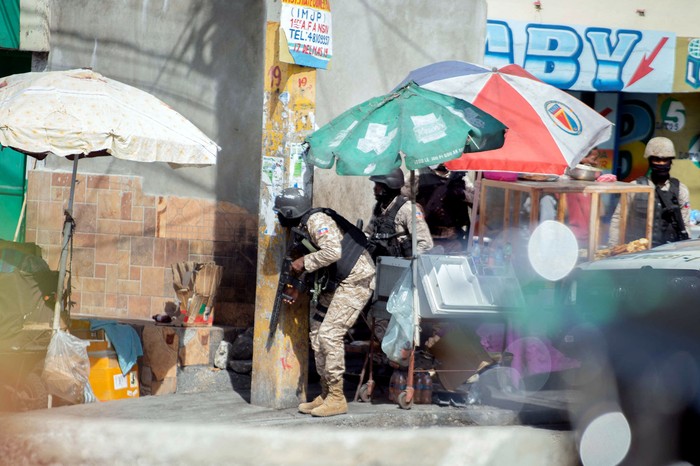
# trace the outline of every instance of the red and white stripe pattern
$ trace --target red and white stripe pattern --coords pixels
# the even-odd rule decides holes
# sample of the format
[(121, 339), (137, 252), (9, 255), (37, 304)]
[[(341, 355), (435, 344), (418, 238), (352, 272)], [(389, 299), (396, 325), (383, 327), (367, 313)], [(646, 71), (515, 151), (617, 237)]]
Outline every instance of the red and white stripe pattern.
[(446, 163), (449, 169), (456, 170), (504, 171), (562, 175), (567, 167), (574, 167), (594, 147), (611, 138), (612, 123), (581, 101), (564, 91), (541, 81), (517, 65), (509, 65), (497, 70), (491, 70), (475, 65), (452, 61), (436, 63), (412, 72), (407, 79), (416, 81), (422, 87), (466, 100), (490, 114), (508, 126), (504, 146), (500, 149), (477, 153), (467, 153), (460, 158)]

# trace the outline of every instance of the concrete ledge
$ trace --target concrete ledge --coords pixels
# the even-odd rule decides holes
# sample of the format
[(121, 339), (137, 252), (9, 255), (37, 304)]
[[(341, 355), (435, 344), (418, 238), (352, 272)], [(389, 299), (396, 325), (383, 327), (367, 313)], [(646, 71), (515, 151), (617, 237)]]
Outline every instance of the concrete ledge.
[(414, 464), (418, 461), (424, 464), (449, 465), (467, 464), (471, 465), (570, 466), (579, 464), (572, 432), (552, 431), (520, 426), (413, 429), (329, 429), (311, 425), (300, 429), (179, 423), (106, 419), (78, 419), (58, 416), (40, 421), (26, 418), (4, 419), (0, 425), (0, 432), (4, 440), (0, 445), (0, 455), (7, 464), (130, 464), (175, 465), (206, 464), (267, 465), (277, 464), (310, 466), (332, 464), (341, 466), (362, 464), (385, 465)]

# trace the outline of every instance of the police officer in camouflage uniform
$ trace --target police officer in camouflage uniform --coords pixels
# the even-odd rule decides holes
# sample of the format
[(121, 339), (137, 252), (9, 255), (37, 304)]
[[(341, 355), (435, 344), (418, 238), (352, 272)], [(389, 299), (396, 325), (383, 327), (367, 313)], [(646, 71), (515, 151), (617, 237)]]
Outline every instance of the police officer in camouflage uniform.
[[(639, 184), (651, 185), (655, 187), (655, 201), (652, 238), (652, 246), (654, 247), (667, 243), (688, 239), (691, 230), (690, 217), (690, 194), (688, 188), (676, 178), (669, 176), (673, 160), (676, 156), (676, 152), (673, 142), (665, 137), (655, 137), (650, 139), (645, 148), (644, 157), (648, 160), (649, 170), (646, 176), (638, 178), (635, 182)], [(628, 198), (629, 212), (627, 222), (626, 238), (620, 238), (621, 208), (618, 203), (611, 219), (609, 234), (609, 242), (611, 246), (645, 237), (647, 201), (645, 196), (629, 194)]]
[(317, 298), (317, 304), (311, 308), (310, 327), (310, 341), (315, 357), (316, 368), (320, 378), (322, 393), (311, 402), (301, 403), (298, 408), (300, 412), (317, 416), (329, 416), (347, 413), (347, 405), (343, 390), (343, 375), (345, 371), (344, 336), (354, 323), (372, 295), (374, 288), (375, 268), (371, 257), (365, 248), (366, 240), (362, 232), (345, 219), (330, 209), (311, 209), (311, 200), (298, 188), (286, 188), (275, 200), (275, 210), (283, 227), (298, 227), (315, 250), (295, 260), (292, 264), (293, 273), (300, 274), (324, 270), (330, 273), (331, 286), (326, 287)]
[(372, 216), (365, 230), (370, 242), (370, 250), (374, 259), (379, 256), (412, 257), (412, 243), (411, 236), (414, 232), (414, 224), (417, 243), (417, 254), (425, 253), (433, 247), (433, 242), (429, 228), (425, 220), (421, 205), (416, 205), (416, 214), (415, 223), (413, 222), (411, 202), (401, 194), (401, 189), (404, 185), (404, 173), (399, 167), (388, 174), (371, 176), (369, 180), (374, 182), (374, 194), (377, 201), (374, 207)]

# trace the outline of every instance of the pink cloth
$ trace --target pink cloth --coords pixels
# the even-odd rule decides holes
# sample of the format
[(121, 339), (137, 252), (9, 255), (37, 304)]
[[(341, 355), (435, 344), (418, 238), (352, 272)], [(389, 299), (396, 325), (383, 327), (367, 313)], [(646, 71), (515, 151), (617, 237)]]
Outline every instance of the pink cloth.
[(518, 178), (518, 173), (508, 172), (503, 172), (485, 171), (482, 176), (487, 179), (499, 181), (516, 181)]
[(513, 359), (510, 366), (517, 371), (523, 377), (530, 375), (556, 372), (579, 367), (581, 362), (566, 356), (554, 347), (549, 340), (543, 337), (521, 337), (514, 331), (509, 331), (504, 340), (504, 324), (481, 324), (477, 330), (477, 334), (481, 337), (481, 343), (488, 352), (501, 352), (506, 351), (513, 354)]

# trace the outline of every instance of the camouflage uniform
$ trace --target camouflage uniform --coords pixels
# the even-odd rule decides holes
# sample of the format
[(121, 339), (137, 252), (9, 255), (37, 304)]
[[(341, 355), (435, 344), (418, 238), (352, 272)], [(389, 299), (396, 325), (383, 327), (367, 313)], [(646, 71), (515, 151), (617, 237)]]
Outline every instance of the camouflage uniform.
[[(311, 309), (310, 330), (310, 342), (315, 355), (315, 360), (318, 374), (330, 385), (341, 381), (345, 370), (344, 343), (344, 335), (356, 320), (373, 293), (374, 285), (375, 268), (369, 253), (365, 251), (359, 258), (348, 277), (340, 283), (334, 292), (321, 292), (318, 304), (321, 309)], [(329, 266), (341, 258), (341, 242), (343, 234), (331, 217), (321, 212), (316, 212), (309, 217), (306, 226), (312, 242), (319, 250), (304, 256), (304, 267), (308, 273)], [(313, 314), (318, 314), (322, 321), (315, 319)], [(325, 310), (325, 317), (321, 316)]]
[[(399, 234), (396, 239), (401, 243), (405, 241), (411, 241), (411, 235), (413, 231), (412, 210), (410, 199), (398, 211), (395, 217), (394, 222), (396, 230)], [(421, 206), (416, 204), (416, 226), (417, 254), (422, 254), (429, 250), (433, 247), (433, 242), (428, 225), (425, 220), (423, 210)], [(364, 232), (370, 236), (374, 233), (375, 215), (373, 214)], [(385, 209), (382, 209), (382, 214), (386, 214), (394, 205), (399, 197), (398, 195)]]

